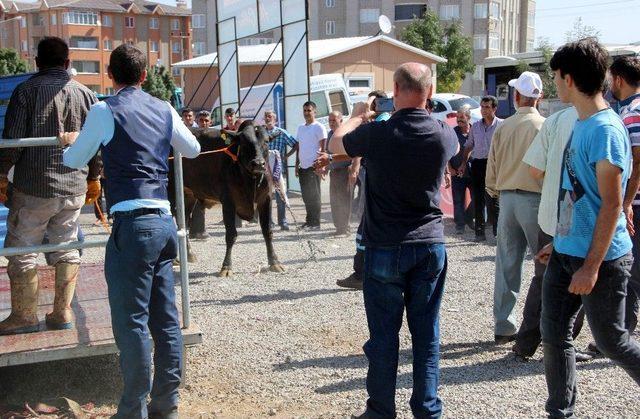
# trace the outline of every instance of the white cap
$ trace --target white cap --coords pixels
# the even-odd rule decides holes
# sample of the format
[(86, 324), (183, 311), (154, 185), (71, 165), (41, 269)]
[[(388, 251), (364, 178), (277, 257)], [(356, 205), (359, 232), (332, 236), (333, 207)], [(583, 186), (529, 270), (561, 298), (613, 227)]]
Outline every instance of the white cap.
[(543, 85), (540, 77), (537, 73), (526, 71), (520, 75), (518, 79), (513, 79), (509, 81), (508, 85), (515, 88), (518, 92), (524, 96), (532, 98), (537, 98), (541, 97), (543, 89)]

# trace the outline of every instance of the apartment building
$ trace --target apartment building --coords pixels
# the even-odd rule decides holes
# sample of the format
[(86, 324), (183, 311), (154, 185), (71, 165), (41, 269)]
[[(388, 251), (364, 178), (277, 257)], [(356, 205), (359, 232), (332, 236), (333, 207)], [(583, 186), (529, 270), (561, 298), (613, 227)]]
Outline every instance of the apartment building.
[[(483, 75), (483, 64), (486, 57), (512, 54), (532, 50), (534, 42), (535, 8), (534, 0), (334, 0), (309, 0), (309, 36), (310, 40), (375, 35), (378, 31), (378, 19), (380, 15), (387, 15), (393, 24), (393, 29), (389, 36), (399, 38), (403, 29), (416, 17), (422, 17), (428, 9), (435, 11), (442, 21), (461, 20), (463, 28), (463, 33), (473, 39), (474, 62), (477, 70), (467, 77), (461, 89), (462, 93), (473, 95), (482, 95), (484, 90)], [(194, 55), (216, 52), (215, 9), (215, 0), (193, 0), (194, 26)], [(240, 44), (270, 43), (277, 39), (277, 34), (265, 33), (244, 41)]]
[(182, 84), (179, 68), (172, 68), (172, 64), (191, 58), (191, 11), (183, 0), (179, 1), (176, 7), (139, 0), (119, 2), (114, 0), (43, 0), (34, 3), (0, 2), (2, 12), (0, 24), (0, 47), (14, 48), (35, 68), (34, 58), (37, 52), (37, 45), (41, 38), (47, 36), (57, 36), (66, 40), (70, 48), (71, 65), (77, 72), (76, 79), (98, 93), (113, 94), (113, 86), (107, 74), (107, 68), (110, 52), (123, 43), (129, 43), (146, 52), (149, 65), (162, 65), (171, 71), (177, 84)]

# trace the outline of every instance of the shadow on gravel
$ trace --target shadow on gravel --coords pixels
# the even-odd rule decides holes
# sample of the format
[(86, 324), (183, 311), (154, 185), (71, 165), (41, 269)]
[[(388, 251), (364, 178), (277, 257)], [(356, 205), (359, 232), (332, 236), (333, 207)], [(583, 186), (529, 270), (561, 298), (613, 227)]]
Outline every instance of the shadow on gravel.
[[(497, 382), (513, 380), (524, 376), (539, 375), (544, 375), (544, 364), (538, 361), (522, 362), (517, 360), (511, 355), (507, 355), (501, 358), (475, 364), (445, 367), (441, 368), (441, 376), (440, 385), (446, 385), (475, 384), (485, 382)], [(326, 394), (365, 389), (365, 377), (338, 382), (319, 387), (314, 391), (317, 393)], [(596, 361), (578, 365), (578, 370), (594, 370), (612, 368), (613, 364), (607, 360), (601, 359)], [(397, 387), (402, 388), (412, 388), (412, 376), (409, 372), (398, 376)], [(408, 353), (404, 363), (412, 362)], [(400, 365), (404, 357), (400, 355)], [(356, 356), (361, 358), (365, 361), (364, 356)], [(346, 358), (356, 357), (354, 354)], [(366, 368), (366, 363), (362, 366)]]
[(227, 300), (219, 300), (215, 299), (205, 300), (197, 300), (191, 302), (192, 307), (202, 307), (211, 305), (230, 306), (252, 303), (257, 303), (279, 301), (288, 301), (315, 297), (325, 295), (340, 293), (344, 291), (343, 289), (317, 289), (308, 291), (296, 292), (285, 290), (281, 290), (274, 294), (258, 295), (247, 295), (237, 299)]

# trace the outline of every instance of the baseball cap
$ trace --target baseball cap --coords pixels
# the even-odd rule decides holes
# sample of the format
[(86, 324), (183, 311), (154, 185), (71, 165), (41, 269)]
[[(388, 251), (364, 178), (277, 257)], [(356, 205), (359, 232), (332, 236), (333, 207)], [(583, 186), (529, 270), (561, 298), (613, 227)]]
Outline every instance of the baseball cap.
[(528, 71), (524, 71), (517, 79), (513, 79), (509, 81), (508, 85), (515, 88), (518, 92), (524, 96), (532, 98), (538, 98), (541, 96), (543, 89), (543, 85), (540, 76), (536, 73)]

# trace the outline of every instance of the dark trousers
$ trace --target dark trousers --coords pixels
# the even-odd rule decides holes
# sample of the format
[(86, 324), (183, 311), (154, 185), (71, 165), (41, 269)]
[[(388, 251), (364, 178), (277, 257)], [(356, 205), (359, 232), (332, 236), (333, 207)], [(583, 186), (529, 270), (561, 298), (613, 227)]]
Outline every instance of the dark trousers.
[(201, 201), (197, 200), (190, 214), (189, 213), (188, 225), (189, 233), (192, 234), (205, 233), (205, 208)]
[(497, 220), (499, 215), (498, 200), (491, 197), (486, 193), (485, 186), (487, 159), (473, 159), (471, 162), (471, 171), (472, 193), (475, 211), (475, 229), (476, 235), (484, 235), (485, 223), (485, 206), (486, 208), (488, 222), (492, 224), (494, 237), (497, 233)]
[(392, 418), (396, 416), (395, 397), (399, 350), (399, 336), (405, 308), (412, 341), (413, 363), (413, 389), (410, 405), (413, 415), (419, 418), (440, 417), (443, 405), (437, 394), (439, 379), (439, 309), (445, 281), (447, 266), (446, 253), (444, 243), (430, 244), (407, 244), (386, 248), (367, 247), (365, 251), (365, 277), (363, 287), (365, 308), (370, 336), (363, 348), (369, 362), (366, 384), (368, 395), (366, 416), (373, 418)]
[(634, 260), (629, 281), (625, 321), (628, 329), (629, 333), (633, 333), (636, 328), (638, 320), (638, 313), (640, 306), (640, 228), (640, 206), (634, 206), (633, 209), (634, 213), (633, 220), (635, 231), (635, 235), (631, 237), (633, 242), (633, 247), (632, 249)]
[[(122, 396), (118, 405), (117, 418), (147, 418), (147, 395), (151, 395), (149, 410), (162, 412), (178, 406), (178, 388), (181, 380), (183, 343), (175, 301), (174, 280), (172, 262), (177, 256), (177, 236), (173, 218), (169, 215), (150, 214), (137, 216), (116, 214), (111, 235), (107, 243), (105, 259), (105, 276), (107, 282), (113, 332), (120, 354), (120, 362), (124, 385)], [(154, 346), (153, 362), (154, 366), (153, 382), (151, 376), (151, 352)]]
[(299, 169), (299, 176), (302, 198), (305, 205), (306, 213), (306, 224), (309, 226), (320, 226), (321, 204), (320, 177), (315, 174), (313, 167), (306, 169)]
[(338, 233), (346, 233), (349, 226), (349, 219), (351, 211), (352, 191), (349, 185), (349, 169), (346, 167), (330, 170), (330, 204), (333, 223)]
[(573, 275), (584, 263), (584, 259), (561, 254), (553, 251), (543, 280), (542, 299), (542, 315), (541, 326), (544, 355), (545, 374), (548, 388), (548, 399), (545, 407), (549, 416), (563, 418), (573, 417), (577, 390), (575, 361), (575, 351), (571, 331), (573, 322), (582, 304), (596, 344), (602, 353), (621, 367), (640, 385), (640, 345), (631, 338), (624, 323), (626, 304), (627, 286), (632, 263), (631, 254), (609, 261), (603, 262), (598, 272), (598, 279), (592, 291), (587, 295), (570, 294), (568, 290)]
[(468, 206), (465, 206), (466, 194), (467, 188), (471, 193), (471, 179), (467, 177), (462, 177), (454, 176), (452, 179), (452, 192), (454, 211), (454, 220), (456, 227), (461, 228), (467, 224), (471, 225), (471, 223), (474, 218), (474, 208), (473, 199)]
[(353, 266), (354, 273), (360, 281), (364, 276), (364, 252), (365, 248), (362, 243), (363, 227), (361, 221), (357, 229), (356, 238), (356, 254), (354, 255)]

